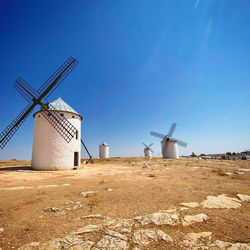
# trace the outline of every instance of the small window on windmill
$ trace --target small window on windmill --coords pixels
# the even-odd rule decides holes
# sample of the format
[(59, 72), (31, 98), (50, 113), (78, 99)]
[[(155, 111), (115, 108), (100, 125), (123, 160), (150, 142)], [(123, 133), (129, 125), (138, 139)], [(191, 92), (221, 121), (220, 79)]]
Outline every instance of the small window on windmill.
[(78, 140), (78, 130), (76, 130), (76, 140)]
[(38, 118), (40, 118), (40, 115), (38, 115)]
[(74, 118), (74, 115), (71, 117)]

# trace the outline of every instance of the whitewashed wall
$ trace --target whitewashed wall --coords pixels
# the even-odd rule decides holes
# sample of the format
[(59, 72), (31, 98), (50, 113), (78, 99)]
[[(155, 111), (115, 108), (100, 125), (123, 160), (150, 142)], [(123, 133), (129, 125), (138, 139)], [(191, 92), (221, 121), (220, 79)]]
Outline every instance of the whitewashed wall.
[(99, 158), (109, 158), (109, 145), (105, 144), (103, 146), (103, 143), (99, 145)]
[[(32, 157), (32, 168), (38, 170), (61, 170), (72, 169), (74, 166), (74, 152), (79, 152), (78, 166), (80, 166), (81, 150), (81, 119), (79, 115), (67, 112), (61, 111), (59, 112), (64, 115), (64, 117), (75, 126), (78, 131), (78, 140), (74, 137), (68, 144), (62, 137), (43, 116), (40, 112), (35, 114), (35, 121), (33, 142)], [(74, 118), (71, 117), (74, 116)]]
[(164, 153), (163, 149), (164, 147), (165, 142), (163, 141), (161, 142), (162, 148), (162, 152), (163, 158), (177, 159), (179, 158), (179, 154), (177, 142), (173, 142), (173, 141), (168, 142), (168, 144), (166, 152)]
[(151, 158), (152, 157), (152, 153), (150, 149), (146, 148), (144, 150), (145, 157), (150, 157)]

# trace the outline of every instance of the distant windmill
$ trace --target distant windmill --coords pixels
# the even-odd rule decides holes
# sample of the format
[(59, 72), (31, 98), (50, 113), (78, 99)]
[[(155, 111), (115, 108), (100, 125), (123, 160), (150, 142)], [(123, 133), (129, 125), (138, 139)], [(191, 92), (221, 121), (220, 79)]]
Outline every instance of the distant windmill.
[(150, 157), (151, 159), (153, 151), (151, 148), (151, 147), (153, 144), (152, 142), (148, 147), (145, 143), (141, 143), (145, 146), (144, 151), (145, 158), (146, 157)]
[[(14, 87), (29, 103), (22, 111), (5, 129), (0, 135), (0, 147), (2, 150), (5, 146), (17, 131), (23, 123), (27, 117), (31, 114), (32, 110), (38, 105), (40, 105), (41, 109), (40, 111), (43, 116), (54, 128), (67, 143), (69, 143), (76, 133), (77, 129), (50, 103), (46, 100), (54, 91), (66, 77), (75, 67), (78, 63), (78, 61), (72, 57), (68, 58), (58, 69), (38, 90), (34, 89), (31, 85), (20, 77), (17, 79), (13, 85)], [(88, 153), (90, 157), (92, 156)], [(84, 143), (82, 142), (84, 146), (85, 147)]]
[(152, 130), (151, 135), (162, 139), (161, 143), (162, 149), (162, 154), (163, 158), (167, 158), (178, 159), (179, 157), (178, 147), (177, 145), (184, 147), (188, 146), (187, 145), (187, 143), (176, 139), (172, 137), (176, 127), (176, 123), (173, 123), (167, 135), (164, 135), (153, 131)]

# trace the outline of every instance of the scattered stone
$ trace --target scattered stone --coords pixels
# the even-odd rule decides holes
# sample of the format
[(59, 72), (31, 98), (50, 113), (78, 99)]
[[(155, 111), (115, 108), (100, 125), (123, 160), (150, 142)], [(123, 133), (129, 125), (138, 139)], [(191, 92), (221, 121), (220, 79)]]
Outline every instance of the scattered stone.
[(17, 249), (20, 250), (35, 250), (39, 249), (40, 245), (41, 246), (40, 242), (31, 242), (33, 243), (29, 243), (24, 245)]
[(150, 168), (148, 164), (145, 162), (144, 161), (142, 168)]
[(4, 228), (0, 228), (0, 233), (4, 231)]
[(111, 230), (107, 230), (106, 229), (105, 234), (101, 240), (97, 242), (93, 248), (91, 248), (96, 250), (99, 249), (126, 249), (128, 244), (127, 241), (127, 237), (121, 234)]
[(48, 207), (43, 209), (45, 210), (43, 211), (48, 212), (59, 212), (59, 208), (55, 207)]
[(241, 171), (250, 172), (250, 169), (239, 168), (238, 170)]
[(202, 222), (210, 218), (207, 215), (203, 214), (198, 214), (196, 215), (187, 215), (183, 218), (182, 222), (183, 226), (187, 226), (194, 223), (198, 222)]
[(105, 190), (109, 192), (112, 191), (114, 190), (110, 188), (109, 188)]
[(55, 216), (59, 216), (66, 215), (68, 213), (65, 211), (59, 211), (61, 212), (56, 212)]
[(115, 223), (111, 222), (105, 224), (108, 225), (113, 225), (110, 228), (114, 230), (118, 230), (123, 233), (131, 233), (132, 231), (133, 225), (135, 224), (133, 220), (131, 219), (118, 219), (120, 220), (116, 220)]
[[(23, 246), (18, 249), (21, 250), (46, 250), (50, 249), (57, 250), (62, 249), (83, 249), (90, 250), (91, 248), (94, 244), (93, 242), (87, 240), (87, 241), (82, 240), (79, 236), (71, 235), (68, 236), (64, 238), (62, 238), (54, 239), (50, 241), (45, 243), (35, 242), (30, 243)], [(77, 248), (76, 247), (76, 246), (80, 246)]]
[(80, 195), (86, 198), (92, 197), (96, 195), (97, 193), (97, 191), (85, 191), (87, 192), (82, 192)]
[(248, 201), (246, 202), (250, 201), (250, 196), (248, 195), (241, 194), (237, 194), (237, 196), (240, 200), (244, 202), (244, 201)]
[(153, 241), (158, 241), (162, 240), (166, 242), (173, 242), (173, 239), (168, 235), (162, 231), (161, 230), (153, 229), (139, 229), (141, 230), (136, 230), (134, 233), (134, 242), (140, 245), (142, 245), (144, 246), (148, 244)]
[(226, 242), (218, 240), (217, 239), (214, 243), (210, 244), (209, 245), (210, 249), (215, 249), (219, 248), (219, 249), (236, 250), (249, 250), (250, 248), (250, 244), (248, 243), (234, 243)]
[(188, 210), (190, 208), (184, 207), (179, 209), (181, 210), (180, 211)]
[(32, 189), (35, 187), (20, 186), (18, 187), (14, 187), (0, 188), (0, 191), (5, 191), (12, 190), (10, 191), (14, 190), (13, 191), (17, 190)]
[(235, 171), (234, 174), (238, 174), (241, 175), (245, 173), (240, 171), (239, 171)]
[(208, 236), (210, 240), (212, 233), (213, 232), (202, 232), (200, 233), (188, 233), (185, 238), (186, 242), (188, 242), (189, 246), (190, 244), (194, 245), (192, 244), (197, 243), (198, 240), (202, 238), (207, 238)]
[(181, 206), (183, 206), (191, 208), (199, 207), (199, 203), (195, 202), (191, 202), (187, 203), (180, 203)]
[(77, 204), (71, 209), (73, 210), (81, 208), (83, 205), (79, 204)]
[(82, 234), (87, 233), (93, 232), (96, 231), (102, 230), (104, 229), (103, 225), (98, 224), (100, 225), (89, 224), (91, 225), (88, 225), (82, 228), (80, 228), (75, 232), (71, 233), (74, 235)]
[(202, 207), (207, 208), (239, 208), (241, 205), (240, 201), (238, 199), (229, 197), (224, 194), (223, 195), (213, 196), (207, 196), (207, 199), (205, 200), (201, 203)]
[(66, 205), (73, 205), (75, 203), (73, 201), (69, 201), (64, 203)]
[(139, 216), (134, 218), (137, 222), (144, 226), (145, 225), (151, 224), (158, 225), (176, 225), (180, 223), (178, 213), (176, 212), (171, 213), (165, 212), (154, 212), (156, 213), (146, 215), (144, 216)]

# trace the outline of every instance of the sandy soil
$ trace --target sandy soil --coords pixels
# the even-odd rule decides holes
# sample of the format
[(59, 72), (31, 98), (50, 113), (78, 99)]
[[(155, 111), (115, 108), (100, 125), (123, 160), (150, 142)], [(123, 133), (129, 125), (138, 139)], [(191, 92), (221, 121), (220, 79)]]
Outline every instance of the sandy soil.
[[(0, 234), (0, 249), (16, 249), (24, 244), (36, 241), (45, 242), (53, 238), (63, 237), (83, 226), (87, 225), (88, 221), (77, 219), (83, 215), (98, 214), (115, 218), (132, 218), (138, 215), (144, 215), (158, 211), (178, 207), (181, 202), (202, 202), (209, 195), (216, 195), (225, 194), (231, 197), (236, 197), (237, 193), (250, 195), (250, 168), (250, 161), (205, 160), (191, 159), (165, 160), (158, 158), (149, 159), (141, 158), (117, 158), (119, 159), (95, 160), (93, 164), (83, 165), (78, 170), (50, 172), (46, 171), (34, 171), (29, 167), (30, 162), (20, 162), (16, 161), (0, 162), (0, 226), (3, 230)], [(171, 227), (167, 226), (160, 226), (161, 230), (165, 231), (176, 240), (189, 232), (198, 232), (207, 231), (212, 232), (212, 238), (232, 242), (250, 242), (250, 203), (246, 202), (238, 209), (211, 209), (199, 207), (188, 210), (181, 211), (182, 215), (205, 213), (210, 219), (202, 223), (195, 223), (186, 227), (179, 225)], [(48, 212), (43, 209), (53, 206), (66, 213)], [(86, 191), (97, 191), (96, 195), (84, 197), (79, 194)], [(143, 162), (147, 162), (150, 168), (142, 168)], [(155, 245), (151, 247), (161, 249), (165, 247)], [(82, 206), (73, 208), (80, 201)]]

